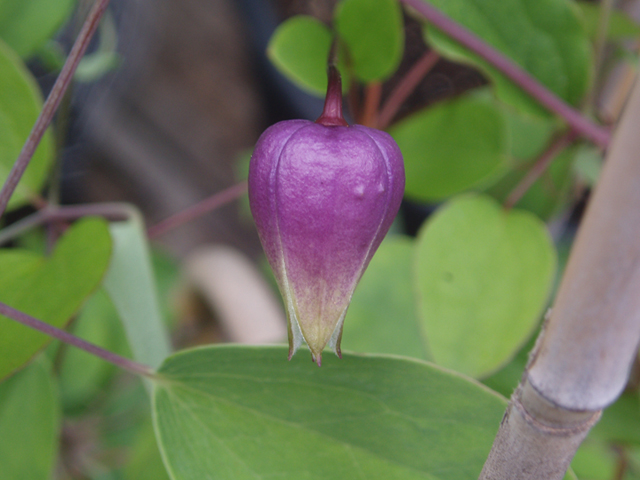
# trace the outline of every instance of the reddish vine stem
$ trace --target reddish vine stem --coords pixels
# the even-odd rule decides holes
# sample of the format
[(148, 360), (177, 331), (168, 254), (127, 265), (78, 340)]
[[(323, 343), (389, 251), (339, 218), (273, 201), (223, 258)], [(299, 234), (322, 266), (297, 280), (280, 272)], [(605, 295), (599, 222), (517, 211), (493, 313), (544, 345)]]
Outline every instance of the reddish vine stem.
[(544, 172), (555, 158), (560, 153), (574, 142), (578, 135), (575, 131), (571, 130), (558, 138), (544, 151), (527, 173), (511, 192), (505, 201), (504, 206), (505, 209), (511, 209), (526, 193), (533, 184)]
[(96, 0), (66, 61), (47, 99), (39, 116), (5, 182), (0, 192), (0, 218), (4, 213), (10, 198), (18, 184), (46, 130), (50, 123), (72, 79), (74, 73), (94, 33), (105, 10), (109, 4), (109, 0)]
[(148, 366), (123, 357), (84, 340), (70, 333), (52, 326), (27, 314), (5, 304), (0, 301), (0, 314), (1, 314), (21, 324), (57, 339), (67, 344), (72, 345), (134, 374), (149, 377), (154, 377), (154, 370)]
[(378, 116), (378, 128), (385, 129), (391, 122), (404, 102), (415, 89), (423, 78), (428, 74), (441, 57), (434, 50), (430, 50), (423, 55), (412, 67), (401, 80), (389, 96), (382, 108)]
[(236, 199), (247, 191), (247, 181), (242, 182), (217, 193), (212, 196), (173, 215), (153, 226), (149, 228), (147, 232), (149, 239), (154, 239), (164, 234), (173, 229), (191, 221)]
[(372, 82), (367, 85), (365, 91), (364, 107), (358, 123), (371, 128), (377, 128), (378, 122), (378, 111), (380, 103), (382, 91), (382, 82)]
[(445, 15), (423, 0), (398, 0), (419, 13), (429, 22), (461, 44), (474, 52), (494, 66), (547, 109), (563, 118), (571, 128), (601, 147), (606, 148), (610, 140), (610, 131), (592, 122), (553, 93), (507, 57), (486, 43), (477, 36)]

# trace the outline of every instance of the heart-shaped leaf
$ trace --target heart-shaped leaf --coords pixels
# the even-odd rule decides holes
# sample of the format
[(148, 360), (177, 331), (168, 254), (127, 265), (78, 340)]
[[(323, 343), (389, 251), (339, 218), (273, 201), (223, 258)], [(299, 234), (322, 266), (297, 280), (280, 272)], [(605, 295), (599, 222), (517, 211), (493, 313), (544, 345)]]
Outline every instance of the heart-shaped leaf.
[(415, 241), (407, 236), (387, 236), (376, 252), (357, 287), (348, 310), (343, 329), (342, 347), (357, 352), (396, 354), (429, 360), (425, 339), (416, 309), (416, 301), (412, 285), (412, 273)]
[(0, 384), (0, 462), (3, 480), (50, 480), (58, 447), (61, 410), (50, 365), (46, 358), (41, 357), (27, 368)]
[(395, 357), (344, 355), (342, 360), (328, 355), (320, 369), (299, 354), (288, 363), (286, 347), (216, 346), (180, 352), (168, 358), (160, 369), (154, 392), (154, 418), (161, 452), (173, 480), (277, 478), (283, 480), (369, 478), (413, 480), (476, 480), (488, 454), (506, 405), (505, 399), (475, 382), (425, 362)]
[(404, 46), (404, 35), (402, 13), (399, 3), (395, 0), (344, 0), (338, 4), (335, 14), (335, 20), (336, 28), (341, 40), (346, 43), (349, 53), (349, 57), (355, 76), (365, 82), (384, 80), (395, 72), (401, 60)]
[(497, 177), (504, 171), (508, 158), (509, 147), (507, 126), (503, 111), (489, 97), (476, 95), (468, 95), (443, 103), (422, 111), (402, 121), (389, 131), (399, 145), (405, 161), (406, 177), (405, 193), (410, 198), (421, 201), (437, 201), (475, 186), (489, 182)]
[[(0, 183), (4, 183), (28, 136), (42, 108), (42, 100), (40, 91), (33, 77), (16, 54), (12, 51), (0, 40)], [(53, 157), (53, 140), (49, 130), (42, 139), (33, 157), (9, 203), (9, 208), (14, 208), (28, 202), (30, 197), (39, 191), (43, 185)], [(11, 2), (17, 4), (21, 2)]]
[[(454, 20), (470, 30), (486, 42), (504, 54), (528, 72), (554, 93), (572, 105), (578, 105), (589, 87), (592, 67), (592, 49), (583, 25), (572, 2), (552, 0), (446, 0), (426, 0)], [(479, 68), (491, 78), (497, 95), (505, 102), (530, 112), (546, 115), (545, 110), (493, 66), (434, 28), (426, 26), (426, 41), (447, 58), (471, 64)]]
[(466, 195), (451, 200), (435, 213), (420, 230), (417, 247), (416, 282), (419, 298), (419, 308), (432, 355), (437, 363), (476, 377), (485, 376), (509, 361), (532, 333), (546, 304), (552, 285), (556, 264), (555, 250), (544, 224), (532, 214), (522, 211), (504, 212), (498, 203), (489, 197)]
[[(74, 223), (59, 241), (52, 256), (48, 258), (26, 251), (6, 249), (0, 251), (0, 301), (59, 328), (65, 325), (82, 304), (85, 299), (99, 284), (108, 265), (111, 251), (111, 242), (106, 221), (96, 218), (87, 218)], [(50, 341), (50, 337), (22, 325), (0, 315), (0, 380), (25, 364), (33, 355)]]
[[(317, 19), (309, 16), (300, 15), (288, 19), (279, 26), (271, 37), (267, 50), (268, 57), (278, 70), (290, 80), (306, 92), (320, 96), (324, 96), (327, 88), (327, 62), (333, 34), (329, 28)], [(343, 91), (348, 84), (345, 70), (341, 68)]]

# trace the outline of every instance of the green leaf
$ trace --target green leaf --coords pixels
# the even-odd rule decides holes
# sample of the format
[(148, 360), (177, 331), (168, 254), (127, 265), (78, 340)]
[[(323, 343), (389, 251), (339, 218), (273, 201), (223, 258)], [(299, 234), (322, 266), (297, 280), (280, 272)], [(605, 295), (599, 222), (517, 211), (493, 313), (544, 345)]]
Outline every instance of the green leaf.
[[(607, 38), (611, 40), (618, 40), (631, 37), (636, 37), (640, 35), (640, 25), (625, 13), (617, 9), (612, 9), (610, 13)], [(584, 1), (576, 1), (575, 3), (579, 8), (584, 19), (587, 33), (593, 39), (597, 38), (601, 11), (601, 5), (597, 3), (593, 3)]]
[(344, 355), (342, 360), (329, 355), (319, 369), (304, 355), (297, 355), (288, 363), (286, 347), (257, 347), (215, 346), (180, 352), (167, 359), (161, 369), (154, 395), (154, 418), (161, 450), (173, 480), (198, 480), (209, 478), (237, 480), (261, 478), (296, 479), (358, 478), (448, 480), (471, 480), (478, 478), (507, 404), (503, 398), (469, 379), (424, 362), (394, 357)]
[(624, 393), (611, 405), (604, 410), (602, 418), (590, 433), (590, 436), (611, 443), (619, 443), (640, 445), (640, 395), (636, 392), (634, 393)]
[(394, 73), (398, 66), (402, 57), (404, 45), (404, 36), (402, 12), (399, 3), (395, 0), (343, 0), (336, 9), (335, 18), (336, 29), (341, 39), (345, 42), (349, 52), (349, 57), (355, 76), (365, 82), (380, 81), (386, 79)]
[(581, 180), (591, 187), (595, 186), (600, 175), (603, 160), (602, 155), (599, 149), (590, 145), (583, 144), (578, 147), (575, 158), (574, 169), (575, 172)]
[(50, 39), (68, 17), (75, 6), (75, 0), (0, 0), (0, 38), (4, 41), (23, 58), (28, 58), (33, 54)]
[(543, 153), (551, 140), (558, 126), (554, 119), (544, 118), (527, 115), (523, 115), (509, 108), (505, 108), (504, 110), (508, 126), (511, 150), (511, 155), (517, 164), (524, 161), (533, 159)]
[(171, 480), (164, 466), (155, 437), (152, 423), (149, 416), (149, 421), (144, 423), (140, 429), (136, 439), (129, 452), (129, 460), (124, 470), (124, 480)]
[(113, 259), (104, 281), (104, 285), (123, 323), (134, 359), (156, 368), (169, 354), (171, 350), (167, 332), (162, 319), (144, 224), (141, 215), (135, 207), (125, 206), (129, 214), (129, 220), (122, 222), (115, 222), (110, 225), (110, 231), (114, 241)]
[(358, 285), (348, 310), (343, 329), (342, 346), (348, 350), (360, 352), (396, 354), (428, 360), (428, 353), (426, 349), (426, 340), (422, 331), (416, 310), (416, 303), (412, 286), (412, 273), (414, 250), (414, 240), (403, 236), (388, 236), (379, 247)]
[[(15, 249), (0, 249), (0, 296), (1, 301), (40, 320), (59, 328), (64, 326), (99, 284), (108, 266), (111, 250), (111, 242), (106, 222), (97, 218), (84, 218), (70, 227), (59, 241), (52, 256), (48, 258), (26, 251)], [(0, 380), (22, 366), (39, 350), (49, 343), (52, 338), (0, 315)]]
[(553, 281), (556, 264), (555, 250), (544, 224), (530, 213), (516, 210), (505, 212), (491, 197), (466, 195), (453, 199), (435, 213), (420, 230), (417, 246), (416, 279), (420, 311), (432, 355), (437, 363), (475, 377), (484, 377), (509, 361), (532, 333), (546, 304)]
[[(0, 109), (0, 182), (4, 183), (28, 136), (42, 108), (42, 100), (40, 92), (35, 80), (20, 59), (0, 39)], [(51, 163), (53, 158), (54, 150), (52, 134), (47, 130), (9, 203), (10, 209), (23, 205), (42, 188)], [(11, 2), (19, 6), (22, 2)]]
[[(271, 37), (267, 50), (268, 57), (278, 70), (296, 85), (308, 93), (324, 97), (327, 87), (327, 61), (332, 39), (332, 31), (321, 22), (313, 17), (300, 15), (288, 19), (279, 26)], [(340, 68), (343, 78), (343, 91), (349, 83), (344, 70)]]
[[(59, 379), (63, 402), (66, 411), (74, 411), (86, 406), (104, 386), (110, 379), (116, 370), (115, 366), (82, 350), (72, 347), (65, 346), (65, 352), (59, 367)], [(105, 349), (128, 357), (128, 350), (126, 346), (126, 339), (117, 313), (103, 289), (100, 289), (89, 299), (73, 324), (73, 334)]]
[(57, 452), (60, 423), (60, 406), (49, 362), (42, 355), (28, 367), (11, 378), (0, 384), (0, 458), (3, 480), (50, 480)]
[(485, 184), (498, 176), (504, 171), (508, 158), (509, 145), (506, 121), (502, 110), (492, 101), (480, 96), (467, 95), (420, 112), (394, 126), (389, 132), (399, 145), (405, 161), (406, 177), (405, 193), (409, 198), (420, 201), (437, 201), (475, 186)]
[(612, 447), (604, 443), (586, 439), (580, 446), (571, 463), (571, 467), (581, 480), (610, 480), (616, 478), (617, 466), (617, 460), (616, 455)]
[[(557, 95), (572, 105), (578, 105), (583, 98), (590, 84), (592, 64), (592, 49), (577, 10), (571, 2), (560, 0), (538, 0), (534, 2), (526, 0), (427, 0), (435, 7), (508, 57)], [(484, 60), (459, 45), (437, 29), (427, 26), (426, 37), (429, 44), (444, 56), (452, 60), (467, 63), (477, 67), (491, 79), (497, 96), (506, 103), (535, 114), (547, 116), (547, 112), (517, 86)]]

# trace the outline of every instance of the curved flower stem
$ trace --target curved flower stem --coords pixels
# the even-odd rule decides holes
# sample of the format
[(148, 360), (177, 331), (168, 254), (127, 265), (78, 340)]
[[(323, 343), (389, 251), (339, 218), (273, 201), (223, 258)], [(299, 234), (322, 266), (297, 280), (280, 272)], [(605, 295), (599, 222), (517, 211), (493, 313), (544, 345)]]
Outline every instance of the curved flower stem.
[(56, 111), (72, 79), (74, 73), (88, 45), (91, 38), (95, 32), (102, 16), (109, 3), (109, 0), (96, 0), (66, 61), (49, 95), (37, 120), (7, 178), (0, 192), (0, 218), (4, 213), (10, 198), (18, 184), (47, 128), (51, 122)]
[(608, 130), (592, 122), (549, 90), (533, 77), (503, 54), (487, 44), (472, 32), (457, 23), (423, 0), (398, 0), (415, 10), (429, 22), (461, 44), (475, 53), (494, 66), (547, 109), (565, 119), (570, 127), (602, 148), (606, 148), (611, 136)]
[(378, 128), (385, 129), (391, 122), (404, 102), (415, 89), (421, 81), (435, 65), (438, 61), (441, 58), (435, 50), (430, 50), (423, 55), (411, 68), (394, 89), (384, 104), (378, 116)]
[(542, 154), (521, 180), (514, 188), (508, 196), (504, 204), (505, 209), (510, 209), (522, 198), (537, 179), (541, 176), (558, 154), (573, 143), (577, 137), (576, 132), (572, 130), (557, 138)]
[(67, 220), (74, 220), (86, 216), (100, 216), (112, 221), (123, 221), (128, 219), (128, 214), (121, 204), (116, 204), (105, 203), (101, 204), (92, 204), (72, 206), (53, 207), (49, 206), (19, 221), (14, 223), (0, 231), (0, 245), (4, 244), (28, 230), (42, 224)]
[(247, 191), (247, 181), (243, 181), (216, 194), (192, 206), (173, 215), (153, 226), (149, 228), (147, 232), (149, 239), (154, 239), (164, 234), (173, 229), (191, 221), (236, 199)]
[(54, 327), (10, 306), (0, 302), (0, 313), (8, 318), (63, 342), (81, 349), (87, 352), (134, 374), (146, 377), (154, 377), (154, 370), (148, 366), (123, 357), (84, 340), (64, 330)]

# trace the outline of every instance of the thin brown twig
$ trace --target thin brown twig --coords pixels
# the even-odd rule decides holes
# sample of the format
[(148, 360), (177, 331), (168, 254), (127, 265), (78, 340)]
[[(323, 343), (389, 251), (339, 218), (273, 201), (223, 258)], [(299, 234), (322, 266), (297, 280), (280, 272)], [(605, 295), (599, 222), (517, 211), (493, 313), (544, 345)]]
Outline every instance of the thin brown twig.
[(394, 89), (384, 104), (378, 116), (378, 128), (384, 129), (390, 124), (402, 105), (423, 79), (436, 64), (440, 58), (439, 54), (434, 50), (430, 50), (423, 55), (411, 68)]
[(84, 340), (64, 330), (54, 327), (10, 306), (0, 302), (0, 314), (30, 328), (34, 329), (70, 345), (74, 346), (117, 366), (137, 375), (141, 375), (147, 377), (154, 377), (154, 372), (151, 367), (123, 357)]
[(611, 133), (605, 128), (594, 123), (548, 89), (536, 79), (506, 56), (486, 43), (476, 35), (444, 14), (424, 0), (398, 0), (422, 15), (426, 20), (464, 46), (477, 54), (495, 67), (547, 109), (563, 118), (572, 129), (578, 132), (600, 147), (606, 148), (611, 138)]
[(236, 199), (246, 192), (247, 188), (247, 181), (244, 181), (215, 194), (208, 198), (169, 217), (166, 219), (151, 227), (147, 231), (149, 239), (154, 239), (164, 234), (173, 229), (191, 221)]
[(51, 122), (56, 111), (72, 79), (74, 73), (94, 33), (105, 10), (109, 4), (109, 0), (96, 0), (66, 61), (45, 103), (41, 112), (6, 180), (0, 192), (0, 217), (4, 214), (10, 198), (18, 184), (46, 130)]
[(504, 203), (504, 208), (508, 210), (512, 208), (526, 193), (535, 182), (545, 171), (556, 157), (560, 153), (574, 142), (578, 135), (572, 130), (555, 139), (549, 146), (540, 156), (526, 174), (510, 193)]

